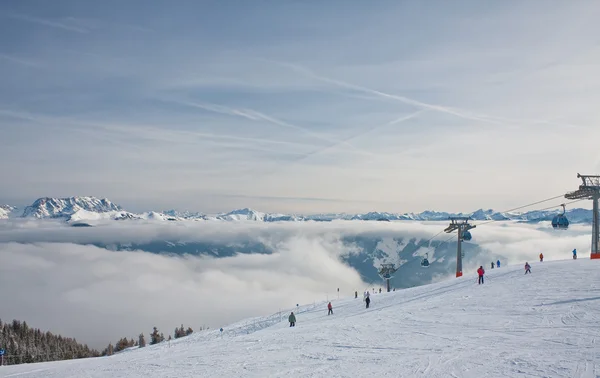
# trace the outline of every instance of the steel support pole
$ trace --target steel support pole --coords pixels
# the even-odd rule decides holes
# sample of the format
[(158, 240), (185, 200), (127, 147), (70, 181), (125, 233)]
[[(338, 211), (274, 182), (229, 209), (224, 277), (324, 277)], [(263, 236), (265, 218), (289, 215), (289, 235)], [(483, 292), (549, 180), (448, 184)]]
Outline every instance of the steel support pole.
[(591, 259), (600, 259), (600, 252), (599, 245), (600, 233), (599, 210), (598, 205), (600, 194), (596, 193), (592, 198), (593, 202), (593, 222), (591, 252)]
[(459, 226), (458, 229), (457, 253), (457, 262), (456, 273), (456, 277), (461, 277), (462, 275), (462, 252), (461, 247), (462, 237), (461, 239), (462, 233), (462, 226)]

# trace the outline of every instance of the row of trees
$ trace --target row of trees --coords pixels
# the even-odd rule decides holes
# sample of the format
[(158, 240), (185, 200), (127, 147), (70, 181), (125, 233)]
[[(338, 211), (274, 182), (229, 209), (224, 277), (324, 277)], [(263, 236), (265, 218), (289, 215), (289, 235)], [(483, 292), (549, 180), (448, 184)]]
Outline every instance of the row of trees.
[[(103, 356), (111, 355), (122, 350), (133, 347), (146, 347), (146, 341), (143, 332), (138, 337), (138, 342), (131, 339), (123, 338), (118, 341), (115, 346), (111, 343), (105, 348), (101, 354)], [(150, 335), (150, 346), (165, 341), (165, 337), (164, 334), (158, 331), (157, 327), (153, 327), (153, 331)], [(187, 336), (194, 332), (191, 326), (185, 329), (182, 323), (180, 328), (175, 328), (174, 335), (175, 339)], [(170, 341), (172, 338), (170, 334), (166, 340)]]
[(89, 348), (87, 345), (78, 343), (75, 338), (67, 338), (60, 335), (55, 335), (50, 332), (42, 332), (40, 329), (32, 328), (24, 321), (13, 320), (11, 323), (3, 323), (0, 319), (0, 348), (4, 349), (3, 364), (8, 365), (61, 360), (91, 357), (97, 357), (101, 355), (97, 350)]
[[(53, 361), (104, 356), (108, 356), (132, 347), (146, 347), (146, 342), (143, 332), (138, 336), (138, 340), (122, 338), (114, 345), (111, 343), (101, 352), (79, 343), (73, 338), (67, 338), (60, 335), (55, 335), (50, 332), (44, 332), (39, 329), (32, 328), (24, 321), (14, 320), (10, 323), (3, 323), (0, 318), (0, 349), (4, 349), (3, 364), (7, 365)], [(150, 346), (165, 341), (165, 336), (155, 326), (150, 336)], [(187, 336), (194, 332), (191, 327), (185, 328), (182, 323), (181, 327), (175, 328), (174, 335), (175, 339)], [(172, 340), (171, 334), (166, 340)]]

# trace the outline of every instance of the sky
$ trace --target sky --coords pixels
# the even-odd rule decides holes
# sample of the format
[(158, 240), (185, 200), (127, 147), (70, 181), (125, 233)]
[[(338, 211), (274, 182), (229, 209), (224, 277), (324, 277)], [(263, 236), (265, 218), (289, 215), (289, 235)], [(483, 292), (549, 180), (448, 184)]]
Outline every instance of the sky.
[[(341, 258), (360, 251), (357, 246), (343, 240), (361, 237), (376, 240), (399, 238), (398, 246), (408, 239), (445, 241), (448, 235), (438, 233), (446, 226), (446, 222), (294, 222), (272, 223), (250, 222), (231, 223), (211, 222), (111, 222), (88, 228), (74, 228), (55, 220), (14, 219), (0, 222), (0, 286), (11, 290), (0, 290), (0, 317), (3, 321), (24, 320), (33, 327), (70, 337), (99, 349), (124, 337), (136, 339), (142, 331), (147, 337), (155, 325), (166, 336), (182, 324), (195, 330), (202, 326), (214, 329), (247, 318), (270, 315), (282, 310), (335, 298), (339, 287), (341, 297), (353, 296), (355, 290), (359, 292), (383, 286), (383, 282), (364, 282), (356, 270), (342, 262)], [(578, 248), (580, 258), (589, 258), (590, 234), (589, 225), (573, 225), (567, 232), (548, 230), (549, 226), (499, 222), (479, 225), (474, 231), (472, 243), (482, 247), (480, 254), (467, 256), (463, 265), (464, 274), (475, 278), (477, 266), (500, 259), (503, 266), (535, 261), (542, 251), (545, 261), (570, 259), (572, 248)], [(233, 245), (242, 241), (263, 244), (275, 252), (268, 254), (239, 254), (231, 257), (195, 256), (176, 257), (140, 251), (117, 251), (96, 247), (91, 243), (146, 243), (157, 240), (211, 243)], [(414, 252), (413, 258), (419, 260), (430, 248), (424, 247)], [(435, 281), (454, 279), (455, 273), (451, 271), (446, 275), (434, 277)], [(418, 271), (404, 269), (401, 273), (419, 275)], [(429, 253), (432, 263), (440, 257)], [(389, 259), (395, 260), (394, 253), (389, 252)]]
[(577, 173), (600, 174), (598, 98), (600, 94), (600, 4), (593, 1), (441, 1), (429, 2), (384, 0), (376, 2), (318, 1), (186, 1), (170, 2), (122, 1), (82, 2), (74, 0), (40, 1), (7, 0), (0, 3), (0, 92), (0, 203), (24, 206), (38, 198), (86, 195), (107, 198), (131, 211), (172, 209), (217, 213), (248, 206), (262, 211), (296, 213), (436, 210), (466, 212), (482, 208), (507, 209), (578, 189)]

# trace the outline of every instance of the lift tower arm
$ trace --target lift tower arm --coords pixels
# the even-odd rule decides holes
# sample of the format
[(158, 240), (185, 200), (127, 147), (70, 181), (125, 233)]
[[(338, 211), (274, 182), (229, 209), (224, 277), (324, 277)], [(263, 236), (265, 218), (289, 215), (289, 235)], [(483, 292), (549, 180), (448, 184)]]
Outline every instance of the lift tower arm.
[(592, 228), (591, 259), (600, 259), (600, 232), (599, 211), (600, 189), (600, 175), (580, 175), (578, 172), (577, 177), (582, 179), (582, 183), (576, 191), (565, 194), (565, 198), (574, 200), (577, 199), (591, 199), (593, 202), (593, 217)]

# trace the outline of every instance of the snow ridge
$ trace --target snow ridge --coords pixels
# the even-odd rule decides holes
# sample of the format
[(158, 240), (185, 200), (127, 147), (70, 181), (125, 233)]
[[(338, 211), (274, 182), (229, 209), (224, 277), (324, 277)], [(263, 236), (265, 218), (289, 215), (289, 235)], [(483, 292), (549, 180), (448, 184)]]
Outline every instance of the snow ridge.
[(74, 214), (80, 210), (97, 213), (103, 213), (113, 211), (120, 211), (122, 208), (106, 199), (100, 199), (93, 197), (80, 197), (58, 198), (51, 198), (45, 197), (37, 199), (32, 205), (25, 208), (22, 217), (43, 218), (66, 218)]
[(0, 204), (0, 219), (6, 219), (8, 218), (10, 213), (14, 211), (17, 208), (12, 206)]

